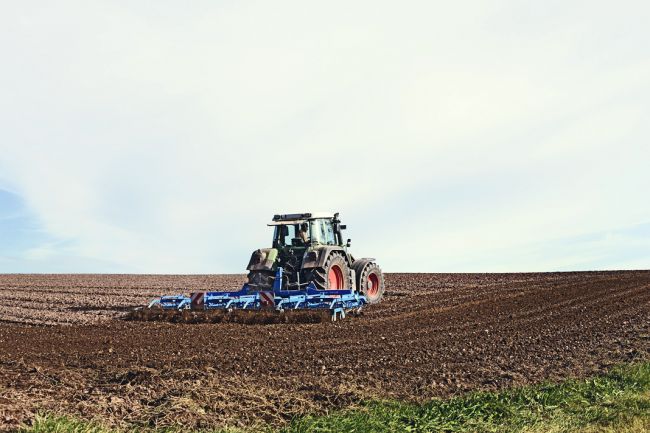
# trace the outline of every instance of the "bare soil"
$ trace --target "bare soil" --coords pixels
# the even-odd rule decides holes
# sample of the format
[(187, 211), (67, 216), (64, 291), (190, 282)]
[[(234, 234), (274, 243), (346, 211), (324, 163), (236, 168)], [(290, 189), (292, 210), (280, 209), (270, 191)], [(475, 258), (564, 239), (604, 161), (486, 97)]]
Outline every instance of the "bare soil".
[(129, 322), (122, 319), (131, 308), (144, 305), (155, 295), (240, 287), (244, 275), (190, 276), (67, 275), (0, 275), (0, 430), (30, 422), (38, 411), (66, 414), (85, 419), (98, 419), (110, 426), (177, 426), (201, 428), (229, 425), (282, 424), (295, 415), (324, 412), (380, 397), (417, 401), (475, 390), (487, 390), (599, 373), (614, 363), (650, 358), (650, 271), (521, 274), (387, 274), (387, 293), (382, 303), (367, 308), (362, 316), (335, 323), (250, 325), (234, 323), (193, 323)]

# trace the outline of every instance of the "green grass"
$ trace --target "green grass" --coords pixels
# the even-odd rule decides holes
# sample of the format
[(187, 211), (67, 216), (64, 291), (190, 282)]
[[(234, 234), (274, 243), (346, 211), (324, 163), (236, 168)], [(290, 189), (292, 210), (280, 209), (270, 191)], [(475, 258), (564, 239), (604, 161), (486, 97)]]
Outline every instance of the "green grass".
[(434, 400), (421, 406), (396, 402), (371, 402), (361, 410), (342, 412), (323, 417), (307, 417), (293, 422), (283, 433), (316, 432), (511, 432), (563, 432), (650, 431), (650, 363), (618, 368), (603, 376), (581, 381), (568, 381), (558, 384), (520, 388), (496, 393), (481, 392), (446, 400)]
[[(322, 416), (309, 416), (293, 420), (288, 426), (279, 430), (268, 428), (268, 432), (288, 433), (327, 432), (377, 432), (454, 432), (479, 433), (483, 432), (514, 433), (570, 432), (593, 433), (625, 432), (630, 433), (650, 432), (650, 362), (616, 368), (606, 375), (584, 380), (572, 380), (557, 384), (549, 384), (520, 388), (498, 392), (479, 392), (451, 399), (435, 400), (420, 405), (391, 401), (375, 401), (366, 403), (363, 407)], [(76, 433), (114, 433), (98, 426), (66, 418), (43, 417), (36, 420), (33, 427), (23, 429), (23, 433), (47, 432)]]
[[(176, 433), (187, 432), (187, 430), (176, 428), (150, 430), (150, 429), (145, 430), (135, 427), (128, 430), (117, 430), (108, 428), (103, 426), (99, 423), (93, 422), (82, 421), (69, 417), (59, 417), (47, 415), (44, 416), (38, 415), (34, 421), (33, 425), (19, 430), (19, 433), (118, 433), (124, 432), (133, 433), (143, 431), (159, 433)], [(233, 428), (228, 428), (219, 430), (212, 430), (208, 433), (249, 433), (244, 430)], [(269, 429), (269, 432), (274, 431)]]
[(37, 416), (32, 427), (20, 430), (20, 432), (30, 432), (71, 433), (112, 433), (112, 431), (95, 424), (77, 420), (65, 417)]

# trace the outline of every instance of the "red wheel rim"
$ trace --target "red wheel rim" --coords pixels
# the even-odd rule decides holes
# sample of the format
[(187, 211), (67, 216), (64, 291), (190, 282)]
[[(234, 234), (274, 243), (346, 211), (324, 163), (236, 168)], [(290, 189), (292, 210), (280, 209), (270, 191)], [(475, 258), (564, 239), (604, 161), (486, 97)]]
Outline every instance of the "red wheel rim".
[(344, 284), (343, 273), (341, 269), (338, 265), (333, 265), (330, 269), (328, 274), (329, 286), (328, 288), (331, 290), (340, 290), (344, 288)]
[(374, 297), (378, 294), (379, 290), (379, 280), (378, 276), (374, 273), (372, 273), (368, 276), (367, 283), (367, 288), (366, 292), (368, 297)]

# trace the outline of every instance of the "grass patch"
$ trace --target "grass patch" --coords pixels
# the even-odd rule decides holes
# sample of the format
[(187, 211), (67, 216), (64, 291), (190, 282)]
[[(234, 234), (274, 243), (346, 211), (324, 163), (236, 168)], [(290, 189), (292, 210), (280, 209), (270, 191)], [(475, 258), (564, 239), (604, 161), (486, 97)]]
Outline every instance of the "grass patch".
[(422, 405), (418, 405), (396, 402), (370, 402), (360, 410), (338, 412), (324, 417), (307, 417), (296, 420), (281, 433), (332, 432), (499, 432), (525, 433), (550, 432), (578, 432), (582, 433), (611, 432), (650, 432), (650, 363), (615, 368), (609, 374), (585, 380), (572, 380), (557, 384), (550, 384), (513, 389), (496, 393), (480, 392), (445, 400), (434, 400)]
[[(650, 431), (650, 362), (615, 368), (605, 375), (583, 380), (571, 380), (556, 384), (548, 384), (513, 389), (500, 392), (478, 392), (450, 399), (437, 399), (420, 405), (391, 401), (375, 401), (366, 403), (362, 408), (338, 412), (325, 416), (309, 416), (296, 419), (284, 428), (278, 430), (269, 428), (267, 432), (289, 433), (362, 432), (385, 433), (402, 432), (516, 433), (556, 433), (565, 432), (588, 433), (638, 433)], [(98, 425), (67, 418), (46, 417), (37, 418), (32, 427), (22, 429), (21, 433), (115, 433)], [(222, 432), (233, 432), (239, 430), (222, 430)]]
[(32, 427), (21, 429), (20, 432), (41, 433), (114, 433), (109, 429), (107, 429), (97, 424), (66, 417), (41, 416), (37, 416), (34, 421)]
[[(112, 429), (104, 426), (98, 422), (94, 422), (82, 421), (74, 418), (48, 415), (42, 416), (38, 415), (35, 419), (32, 426), (20, 429), (17, 433), (135, 433), (143, 431), (155, 433), (192, 433), (186, 429), (176, 428), (143, 429), (139, 427), (135, 427), (125, 430)], [(236, 428), (225, 428), (219, 430), (199, 431), (193, 433), (250, 433), (247, 431)], [(269, 432), (275, 431), (269, 428)]]

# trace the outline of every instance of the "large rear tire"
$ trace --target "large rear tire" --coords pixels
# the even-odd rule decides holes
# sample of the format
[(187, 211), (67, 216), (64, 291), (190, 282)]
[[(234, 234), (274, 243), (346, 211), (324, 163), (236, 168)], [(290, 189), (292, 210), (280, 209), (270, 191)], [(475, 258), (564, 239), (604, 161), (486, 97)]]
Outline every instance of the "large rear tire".
[(309, 280), (313, 282), (318, 290), (350, 290), (352, 285), (348, 263), (344, 257), (339, 252), (331, 252), (323, 267), (314, 268), (311, 273)]
[(369, 304), (374, 304), (380, 302), (384, 294), (385, 286), (384, 277), (380, 267), (375, 262), (371, 262), (359, 269), (354, 269), (357, 273), (357, 288), (361, 294), (365, 296)]
[(271, 290), (273, 285), (275, 274), (273, 271), (262, 270), (260, 271), (250, 271), (248, 275), (248, 284), (250, 289), (254, 291), (264, 291)]

